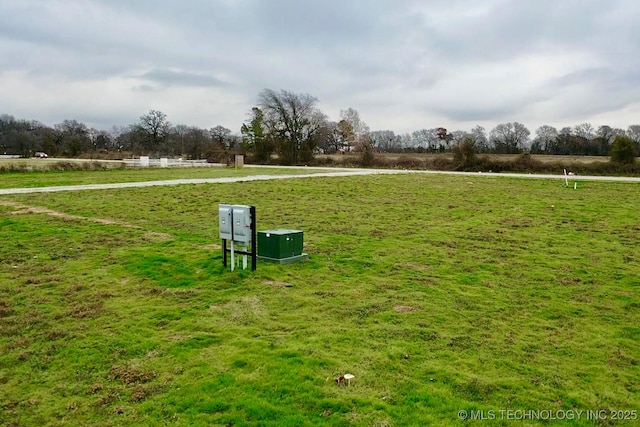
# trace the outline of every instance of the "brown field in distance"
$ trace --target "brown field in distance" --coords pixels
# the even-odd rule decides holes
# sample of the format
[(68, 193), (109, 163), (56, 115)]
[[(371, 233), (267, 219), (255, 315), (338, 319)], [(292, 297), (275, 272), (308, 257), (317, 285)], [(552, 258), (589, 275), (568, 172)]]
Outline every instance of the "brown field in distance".
[[(530, 157), (538, 161), (546, 163), (560, 162), (563, 163), (584, 163), (609, 162), (609, 156), (589, 156), (567, 155), (541, 155), (535, 154)], [(421, 160), (434, 160), (439, 158), (444, 159), (453, 160), (453, 153), (376, 153), (376, 157), (380, 157), (384, 159), (392, 161), (402, 158), (413, 158)], [(347, 154), (316, 155), (316, 159), (330, 159), (336, 162), (344, 162), (350, 159), (356, 159), (361, 155), (358, 153), (345, 153)], [(514, 161), (522, 154), (478, 154), (478, 159), (487, 159), (503, 161)]]

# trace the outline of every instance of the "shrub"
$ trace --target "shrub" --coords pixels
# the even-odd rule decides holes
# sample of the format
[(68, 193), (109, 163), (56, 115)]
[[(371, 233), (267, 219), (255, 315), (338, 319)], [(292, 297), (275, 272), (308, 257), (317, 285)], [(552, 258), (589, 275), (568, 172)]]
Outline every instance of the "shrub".
[(9, 164), (0, 166), (0, 173), (4, 173), (23, 172), (27, 172), (30, 170), (27, 166), (26, 164), (22, 163), (17, 164), (11, 163)]
[(523, 153), (519, 155), (514, 164), (514, 169), (520, 171), (527, 172), (531, 172), (536, 171), (540, 169), (542, 165), (537, 161), (533, 159), (529, 153)]
[(458, 170), (465, 170), (472, 167), (477, 163), (476, 152), (475, 148), (474, 143), (470, 138), (465, 138), (464, 140), (454, 147), (453, 151), (454, 153), (454, 161), (456, 164)]
[(611, 161), (615, 163), (626, 164), (634, 164), (636, 155), (636, 149), (635, 142), (630, 138), (626, 136), (622, 135), (617, 135), (615, 139), (610, 148)]
[(429, 162), (429, 163), (428, 167), (432, 169), (439, 170), (452, 170), (453, 168), (453, 164), (451, 160), (443, 156), (439, 156), (434, 158)]
[(207, 153), (206, 158), (207, 163), (223, 163), (227, 165), (231, 165), (234, 160), (233, 154), (226, 150), (212, 150)]
[(403, 155), (397, 159), (395, 163), (395, 167), (405, 169), (424, 169), (424, 162), (419, 158)]
[(337, 163), (330, 157), (314, 157), (313, 162), (312, 160), (311, 165), (316, 166), (331, 166)]
[(363, 144), (362, 151), (360, 159), (361, 165), (365, 167), (369, 167), (373, 165), (375, 161), (375, 155), (373, 149), (370, 144)]

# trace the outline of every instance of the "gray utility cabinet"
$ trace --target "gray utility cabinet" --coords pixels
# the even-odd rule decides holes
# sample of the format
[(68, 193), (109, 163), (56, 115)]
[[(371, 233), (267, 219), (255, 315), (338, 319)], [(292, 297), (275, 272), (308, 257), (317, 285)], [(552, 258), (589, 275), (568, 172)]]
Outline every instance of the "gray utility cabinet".
[(226, 240), (231, 240), (245, 244), (251, 242), (252, 236), (251, 223), (252, 225), (251, 207), (243, 205), (235, 205), (219, 204), (219, 228), (220, 238)]
[(282, 264), (294, 262), (303, 259), (307, 259), (308, 255), (303, 253), (303, 232), (299, 230), (280, 229), (259, 231), (257, 235), (258, 251), (258, 258), (278, 262)]

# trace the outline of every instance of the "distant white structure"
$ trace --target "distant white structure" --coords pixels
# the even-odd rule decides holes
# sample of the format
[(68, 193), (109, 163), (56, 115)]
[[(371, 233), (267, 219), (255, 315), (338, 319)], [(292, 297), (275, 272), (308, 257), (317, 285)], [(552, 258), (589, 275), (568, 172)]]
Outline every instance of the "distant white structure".
[(150, 159), (149, 156), (140, 156), (139, 162), (141, 167), (149, 167), (150, 163)]

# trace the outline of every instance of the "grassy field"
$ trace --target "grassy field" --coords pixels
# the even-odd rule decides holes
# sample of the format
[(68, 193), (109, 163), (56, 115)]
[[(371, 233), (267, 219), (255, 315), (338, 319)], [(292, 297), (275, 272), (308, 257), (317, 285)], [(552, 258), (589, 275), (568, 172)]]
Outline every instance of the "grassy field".
[[(633, 419), (640, 407), (640, 227), (637, 215), (640, 185), (581, 181), (576, 191), (557, 181), (434, 175), (394, 175), (36, 194), (0, 196), (0, 425), (107, 426), (145, 425), (296, 426), (348, 426), (637, 425), (638, 421), (613, 421), (615, 415)], [(217, 230), (217, 203), (253, 204), (257, 207), (258, 229), (291, 228), (303, 230), (309, 261), (288, 266), (259, 262), (257, 272), (223, 270)], [(502, 420), (500, 410), (586, 411), (573, 421)], [(471, 416), (495, 414), (493, 420), (461, 420), (460, 410)], [(337, 385), (334, 379), (348, 372), (356, 376), (349, 385)], [(605, 411), (597, 421), (587, 418), (588, 411)], [(84, 183), (84, 173), (78, 171), (70, 180)]]
[(26, 172), (5, 173), (0, 175), (0, 188), (27, 188), (49, 186), (78, 185), (101, 183), (111, 183), (165, 180), (187, 178), (200, 179), (226, 177), (236, 177), (267, 174), (271, 175), (280, 174), (304, 174), (322, 170), (311, 168), (306, 169), (294, 168), (258, 168), (208, 167), (200, 167), (196, 168), (130, 168), (122, 169), (116, 168), (103, 170), (85, 171), (64, 171), (60, 170), (46, 171), (33, 170)]

